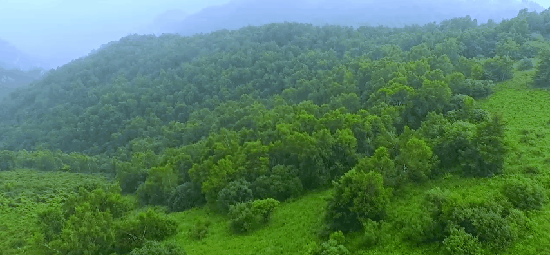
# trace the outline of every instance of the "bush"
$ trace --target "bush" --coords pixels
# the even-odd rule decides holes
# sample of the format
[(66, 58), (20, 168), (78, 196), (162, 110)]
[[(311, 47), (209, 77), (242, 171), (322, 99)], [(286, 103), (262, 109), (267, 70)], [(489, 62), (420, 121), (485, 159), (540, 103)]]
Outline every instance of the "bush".
[(121, 162), (118, 168), (117, 175), (117, 179), (122, 189), (122, 193), (127, 194), (131, 194), (136, 192), (139, 186), (145, 182), (149, 173), (146, 169), (138, 168), (133, 168), (129, 162)]
[(10, 171), (14, 169), (16, 165), (15, 164), (15, 159), (16, 157), (14, 152), (6, 150), (2, 150), (1, 152), (0, 150), (0, 171)]
[(521, 210), (527, 211), (528, 210), (540, 210), (544, 205), (547, 201), (547, 197), (546, 190), (539, 184), (532, 180), (525, 178), (509, 180), (502, 189), (502, 192), (513, 205), (515, 207)]
[(133, 255), (185, 255), (187, 254), (185, 250), (181, 248), (177, 245), (173, 243), (163, 244), (159, 242), (155, 241), (149, 241), (145, 243), (143, 247), (132, 250), (133, 251), (128, 254)]
[(530, 69), (534, 68), (533, 60), (525, 58), (518, 62), (517, 69), (520, 71), (530, 70)]
[(171, 196), (168, 201), (168, 206), (172, 212), (178, 212), (187, 210), (197, 206), (200, 206), (206, 203), (205, 196), (202, 194), (200, 186), (192, 182), (187, 182), (178, 186), (173, 192)]
[(228, 185), (219, 192), (217, 201), (219, 210), (224, 213), (227, 213), (232, 205), (234, 205), (238, 203), (242, 203), (247, 202), (253, 200), (253, 195), (252, 190), (248, 187), (250, 187), (250, 183), (243, 179), (241, 179), (229, 183)]
[(383, 178), (380, 173), (372, 171), (367, 173), (353, 169), (347, 173), (336, 183), (335, 190), (335, 195), (328, 205), (325, 220), (330, 231), (337, 231), (348, 232), (357, 231), (362, 229), (362, 222), (368, 219), (376, 221), (384, 219), (386, 213), (385, 211), (392, 192), (391, 188), (385, 188), (383, 184)]
[(136, 192), (140, 202), (144, 205), (166, 205), (173, 191), (177, 186), (178, 180), (178, 176), (171, 167), (167, 166), (163, 167), (155, 167), (150, 169), (146, 182), (140, 185)]
[(534, 87), (541, 88), (546, 88), (550, 87), (550, 51), (548, 50), (542, 50), (539, 57), (540, 61), (537, 66), (535, 74), (533, 78), (533, 83)]
[(476, 237), (475, 237), (468, 233), (462, 228), (453, 227), (450, 231), (450, 234), (443, 242), (444, 249), (451, 255), (478, 255), (482, 253), (481, 246)]
[(351, 254), (348, 249), (344, 245), (345, 237), (341, 231), (331, 233), (329, 240), (328, 240), (320, 245), (313, 245), (313, 247), (309, 247), (308, 251), (306, 253), (309, 255), (347, 255)]
[(233, 230), (238, 233), (242, 233), (249, 232), (263, 225), (268, 223), (270, 217), (275, 208), (279, 205), (279, 201), (270, 198), (262, 200), (256, 200), (251, 202), (243, 203), (239, 203), (230, 207), (230, 225)]
[(483, 78), (487, 80), (491, 80), (494, 82), (499, 82), (507, 80), (512, 79), (514, 75), (513, 70), (513, 61), (507, 56), (502, 57), (500, 56), (493, 57), (495, 58), (485, 60), (483, 64), (483, 69), (484, 73)]
[(270, 175), (266, 176), (260, 176), (251, 184), (251, 188), (256, 199), (260, 199), (273, 198), (279, 201), (284, 201), (292, 197), (296, 197), (303, 192), (303, 187), (295, 169), (290, 166), (278, 165), (273, 167)]
[(212, 223), (208, 220), (202, 219), (197, 219), (194, 223), (193, 227), (190, 231), (190, 237), (198, 240), (202, 240), (204, 238), (208, 235), (209, 228), (211, 224)]
[(424, 237), (420, 241), (436, 242), (445, 241), (445, 248), (460, 254), (460, 250), (457, 246), (464, 247), (464, 245), (470, 247), (464, 252), (469, 252), (476, 249), (472, 238), (475, 238), (480, 244), (485, 245), (489, 248), (497, 250), (502, 250), (510, 246), (519, 235), (523, 227), (527, 223), (525, 215), (520, 211), (509, 207), (507, 202), (499, 197), (489, 197), (486, 201), (468, 202), (459, 202), (461, 198), (448, 191), (443, 191), (437, 188), (429, 191), (426, 195), (426, 207), (427, 211), (431, 217), (433, 224), (428, 224), (423, 233)]
[(253, 201), (252, 204), (253, 213), (259, 217), (261, 223), (267, 223), (273, 211), (279, 206), (280, 202), (274, 199), (270, 198), (266, 199)]
[(149, 207), (146, 212), (141, 212), (120, 222), (117, 227), (116, 236), (117, 243), (116, 244), (118, 253), (126, 253), (131, 251), (135, 248), (140, 247), (147, 241), (161, 241), (177, 232), (178, 223), (163, 212), (160, 212)]

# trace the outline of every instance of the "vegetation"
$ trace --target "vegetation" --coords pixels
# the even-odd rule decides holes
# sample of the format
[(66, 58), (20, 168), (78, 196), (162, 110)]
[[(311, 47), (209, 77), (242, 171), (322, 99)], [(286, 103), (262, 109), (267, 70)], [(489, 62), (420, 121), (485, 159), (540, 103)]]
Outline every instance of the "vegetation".
[[(532, 33), (547, 37), (546, 22), (550, 21), (550, 11), (532, 13), (522, 10), (515, 19), (479, 25), (468, 17), (451, 19), (438, 25), (408, 26), (403, 28), (316, 26), (289, 22), (193, 36), (127, 36), (84, 58), (52, 71), (43, 79), (13, 93), (0, 104), (0, 208), (3, 217), (1, 250), (7, 254), (218, 254), (227, 253), (252, 254), (436, 254), (539, 254), (550, 242), (543, 210), (548, 209), (550, 125), (548, 102), (550, 95), (543, 84), (549, 44)], [(524, 67), (526, 58), (537, 60), (535, 69)]]

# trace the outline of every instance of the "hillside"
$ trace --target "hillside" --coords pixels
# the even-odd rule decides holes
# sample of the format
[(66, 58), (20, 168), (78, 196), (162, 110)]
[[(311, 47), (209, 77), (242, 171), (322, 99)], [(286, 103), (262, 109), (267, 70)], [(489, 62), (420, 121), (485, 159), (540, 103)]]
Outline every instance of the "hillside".
[(530, 12), (524, 8), (512, 19), (481, 24), (467, 16), (431, 23), (398, 28), (325, 26), (288, 22), (226, 30), (186, 37), (172, 34), (159, 36), (131, 35), (107, 44), (93, 53), (48, 73), (44, 78), (10, 94), (0, 105), (0, 207), (1, 250), (3, 254), (242, 254), (543, 254), (549, 250), (548, 224), (545, 219), (550, 187), (549, 161), (548, 80), (550, 76), (550, 47), (547, 41), (550, 11)]

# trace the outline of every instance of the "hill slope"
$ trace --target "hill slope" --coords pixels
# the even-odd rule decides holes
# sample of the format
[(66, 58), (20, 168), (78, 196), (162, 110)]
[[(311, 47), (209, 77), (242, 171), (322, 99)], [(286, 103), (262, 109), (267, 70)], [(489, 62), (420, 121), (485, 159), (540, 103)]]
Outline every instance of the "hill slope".
[[(175, 35), (126, 37), (48, 74), (44, 79), (14, 93), (0, 104), (0, 169), (9, 174), (28, 168), (45, 172), (100, 173), (114, 181), (109, 186), (74, 183), (67, 196), (59, 197), (35, 210), (17, 207), (23, 201), (34, 201), (37, 190), (1, 197), (0, 209), (38, 217), (32, 235), (2, 242), (11, 253), (33, 250), (37, 254), (75, 253), (82, 254), (182, 254), (181, 247), (193, 252), (277, 253), (305, 251), (307, 255), (364, 253), (369, 254), (462, 254), (495, 254), (545, 250), (546, 240), (533, 245), (530, 235), (539, 237), (548, 226), (540, 222), (548, 205), (549, 175), (544, 121), (546, 90), (526, 90), (534, 68), (538, 86), (545, 86), (550, 67), (546, 25), (550, 19), (550, 10), (540, 13), (521, 11), (515, 19), (479, 25), (471, 16), (404, 28), (317, 26), (285, 22), (187, 37)], [(15, 220), (4, 223), (10, 231), (23, 224)], [(518, 137), (511, 132), (529, 122), (538, 128), (522, 127)], [(520, 100), (533, 99), (519, 106), (503, 100)], [(264, 243), (268, 241), (285, 245), (285, 251)], [(4, 187), (8, 191), (18, 185), (10, 181)], [(195, 221), (200, 217), (211, 221)]]

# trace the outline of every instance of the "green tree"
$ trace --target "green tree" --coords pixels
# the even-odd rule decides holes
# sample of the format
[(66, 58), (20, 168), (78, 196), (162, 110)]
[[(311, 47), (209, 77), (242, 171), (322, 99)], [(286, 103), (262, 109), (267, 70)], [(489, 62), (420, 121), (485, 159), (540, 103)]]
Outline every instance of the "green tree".
[(361, 230), (362, 226), (361, 222), (368, 219), (376, 221), (384, 219), (386, 212), (386, 208), (392, 192), (391, 188), (384, 187), (382, 174), (372, 171), (367, 173), (353, 169), (347, 173), (336, 183), (334, 196), (328, 205), (325, 217), (328, 228), (332, 231), (337, 231), (348, 232)]

